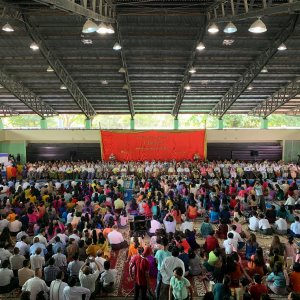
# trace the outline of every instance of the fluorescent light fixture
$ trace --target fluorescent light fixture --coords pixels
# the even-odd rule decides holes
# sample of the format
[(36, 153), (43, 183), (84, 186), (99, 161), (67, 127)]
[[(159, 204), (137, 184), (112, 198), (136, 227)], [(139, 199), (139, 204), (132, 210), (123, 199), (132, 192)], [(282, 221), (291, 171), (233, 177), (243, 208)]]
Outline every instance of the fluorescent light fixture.
[(0, 83), (0, 89), (3, 89), (4, 88)]
[(278, 48), (279, 51), (283, 51), (288, 49), (287, 48), (285, 44), (283, 42)]
[(91, 20), (87, 20), (83, 26), (82, 32), (85, 33), (91, 33), (96, 32), (98, 28), (97, 24), (96, 24), (92, 21)]
[(268, 69), (266, 67), (262, 67), (264, 68), (260, 71), (263, 73), (268, 73)]
[(129, 89), (128, 85), (126, 84), (124, 84), (122, 88), (122, 89), (127, 90)]
[(63, 83), (60, 87), (61, 90), (66, 90), (67, 88)]
[(215, 34), (220, 31), (219, 30), (218, 26), (214, 23), (213, 23), (209, 26), (208, 31), (208, 32), (212, 34)]
[(6, 23), (2, 28), (3, 31), (8, 32), (13, 32), (14, 30), (10, 24), (8, 23)]
[(125, 73), (126, 71), (124, 67), (122, 67), (117, 71), (120, 73)]
[(107, 27), (107, 33), (110, 34), (114, 34), (115, 32), (115, 31), (111, 24), (110, 23)]
[(97, 33), (101, 34), (103, 35), (108, 33), (108, 27), (102, 22), (101, 22), (98, 27), (97, 29)]
[(121, 45), (117, 42), (116, 42), (113, 47), (114, 48), (112, 49), (117, 51), (122, 49)]
[(48, 72), (54, 72), (54, 71), (51, 66), (48, 66), (47, 71)]
[(204, 50), (205, 48), (205, 46), (203, 42), (201, 42), (197, 45), (196, 49), (200, 51)]
[(39, 47), (35, 42), (32, 42), (30, 46), (31, 49), (35, 51), (36, 51), (40, 48)]
[(83, 39), (81, 40), (84, 45), (89, 45), (93, 44), (93, 40), (91, 39)]
[(196, 73), (196, 69), (193, 67), (189, 69), (189, 73), (193, 74)]
[(232, 39), (224, 39), (223, 41), (223, 45), (226, 46), (231, 46), (234, 42), (234, 40)]
[(248, 30), (249, 32), (254, 33), (263, 33), (267, 31), (266, 25), (263, 22), (259, 17), (253, 24), (252, 22), (252, 24)]
[(223, 33), (227, 33), (229, 34), (237, 32), (237, 29), (235, 25), (231, 22), (229, 22), (226, 26), (223, 31), (225, 32)]
[(106, 80), (102, 80), (101, 83), (103, 85), (108, 85), (108, 81)]
[(252, 90), (253, 88), (254, 87), (250, 84), (247, 88), (247, 90)]
[(184, 86), (185, 91), (186, 90), (190, 90), (191, 88), (192, 87), (188, 84)]

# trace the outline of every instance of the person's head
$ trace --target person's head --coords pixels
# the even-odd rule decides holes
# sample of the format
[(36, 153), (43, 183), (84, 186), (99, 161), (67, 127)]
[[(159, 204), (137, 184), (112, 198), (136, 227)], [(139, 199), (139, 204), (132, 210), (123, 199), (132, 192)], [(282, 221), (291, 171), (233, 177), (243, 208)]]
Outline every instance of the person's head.
[(179, 251), (178, 247), (173, 247), (172, 252), (172, 256), (174, 257), (178, 257), (179, 255)]
[(273, 248), (275, 246), (279, 246), (280, 244), (280, 239), (278, 235), (274, 235), (273, 237), (272, 244)]
[(253, 278), (255, 283), (260, 284), (261, 284), (262, 280), (262, 278), (260, 274), (255, 274)]
[(39, 247), (38, 247), (35, 252), (36, 255), (40, 255), (42, 251), (43, 250)]
[(20, 300), (30, 300), (30, 298), (31, 292), (29, 291), (23, 291), (20, 297)]
[(13, 250), (14, 255), (18, 255), (20, 251), (18, 247), (15, 247)]
[(296, 272), (300, 272), (300, 263), (295, 262), (293, 266), (293, 271)]
[(23, 261), (23, 266), (24, 268), (28, 268), (29, 266), (30, 261), (26, 259)]
[(71, 287), (74, 287), (76, 285), (77, 281), (76, 277), (72, 276), (71, 276), (68, 281), (68, 285)]
[(72, 257), (74, 261), (78, 260), (79, 256), (79, 254), (77, 251)]
[(236, 231), (237, 227), (236, 225), (233, 225), (231, 226), (233, 231)]
[(91, 270), (90, 272), (90, 267), (89, 266), (85, 266), (82, 271), (83, 271), (83, 272), (86, 276), (90, 274)]
[(294, 292), (291, 292), (288, 296), (288, 300), (300, 300), (300, 295)]
[(106, 260), (103, 265), (104, 266), (104, 270), (109, 270), (110, 268), (110, 261)]
[(274, 265), (274, 267), (273, 271), (275, 275), (279, 275), (277, 274), (283, 272), (283, 266), (281, 262), (280, 261), (276, 261)]
[(4, 269), (9, 267), (9, 260), (4, 260), (1, 265), (2, 269), (3, 267)]
[(65, 279), (64, 278), (64, 272), (62, 272), (61, 270), (57, 273), (56, 278), (56, 279), (61, 280)]
[(233, 239), (234, 236), (232, 232), (229, 232), (227, 235), (228, 239)]
[(25, 236), (24, 234), (21, 238), (21, 241), (26, 242), (27, 238), (26, 234)]
[(183, 269), (180, 267), (176, 267), (173, 271), (174, 276), (179, 280), (182, 278), (183, 274)]
[(256, 235), (254, 233), (250, 233), (250, 236), (248, 242), (249, 240), (249, 243), (253, 245), (255, 242), (256, 244)]
[(294, 241), (294, 237), (293, 236), (289, 236), (288, 240), (289, 244), (291, 244), (292, 245)]

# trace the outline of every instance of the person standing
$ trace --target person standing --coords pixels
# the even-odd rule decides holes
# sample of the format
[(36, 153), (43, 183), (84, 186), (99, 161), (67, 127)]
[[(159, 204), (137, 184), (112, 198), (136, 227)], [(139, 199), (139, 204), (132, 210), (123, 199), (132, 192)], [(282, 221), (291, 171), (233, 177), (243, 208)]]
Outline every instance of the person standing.
[(82, 287), (76, 286), (77, 280), (75, 277), (71, 277), (68, 282), (68, 286), (65, 287), (63, 291), (63, 299), (66, 300), (82, 300), (82, 295), (85, 295), (85, 300), (89, 300), (91, 295), (91, 293), (89, 289)]
[(56, 277), (56, 280), (52, 281), (50, 287), (50, 300), (64, 300), (64, 297), (63, 292), (64, 288), (68, 286), (69, 285), (65, 282), (63, 282), (64, 276), (64, 272), (60, 271), (59, 271)]
[[(134, 257), (130, 266), (130, 275), (133, 280), (135, 280), (135, 285), (134, 300), (138, 300), (140, 292), (141, 290), (141, 294), (142, 300), (146, 300), (147, 288), (150, 286), (149, 281), (149, 275), (150, 265), (148, 261), (144, 256), (144, 248), (140, 247), (138, 250), (138, 254)], [(134, 273), (133, 275), (133, 271), (134, 269)]]
[(174, 269), (173, 275), (170, 280), (169, 297), (167, 299), (172, 300), (172, 295), (175, 300), (193, 300), (193, 293), (191, 285), (188, 279), (186, 279), (183, 275), (183, 269), (180, 267), (178, 267)]

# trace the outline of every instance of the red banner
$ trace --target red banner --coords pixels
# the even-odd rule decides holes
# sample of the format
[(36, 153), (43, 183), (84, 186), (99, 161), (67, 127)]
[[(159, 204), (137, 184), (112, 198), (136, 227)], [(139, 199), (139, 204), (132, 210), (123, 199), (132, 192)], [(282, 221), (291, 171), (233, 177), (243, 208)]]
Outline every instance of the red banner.
[(200, 159), (205, 158), (205, 130), (185, 131), (157, 131), (153, 130), (149, 131), (113, 131), (101, 130), (100, 132), (102, 145), (102, 159), (107, 161), (112, 154), (114, 155), (117, 161), (125, 161), (166, 160), (192, 160), (197, 153)]

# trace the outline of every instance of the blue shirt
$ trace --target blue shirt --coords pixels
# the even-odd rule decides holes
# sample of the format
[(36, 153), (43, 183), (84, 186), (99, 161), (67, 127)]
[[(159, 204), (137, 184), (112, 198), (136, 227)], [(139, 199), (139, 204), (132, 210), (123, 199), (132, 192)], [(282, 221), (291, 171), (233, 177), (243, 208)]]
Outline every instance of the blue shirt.
[(37, 248), (41, 248), (42, 250), (41, 254), (40, 255), (44, 257), (47, 252), (48, 252), (44, 244), (40, 243), (34, 243), (30, 248), (29, 252), (31, 256), (32, 255), (35, 254), (35, 253), (37, 249)]
[(267, 281), (272, 281), (274, 286), (279, 287), (286, 287), (286, 280), (283, 272), (281, 272), (276, 275), (275, 275), (273, 271), (267, 278)]
[(210, 221), (213, 222), (220, 220), (219, 219), (219, 213), (215, 211), (211, 211), (209, 215)]

